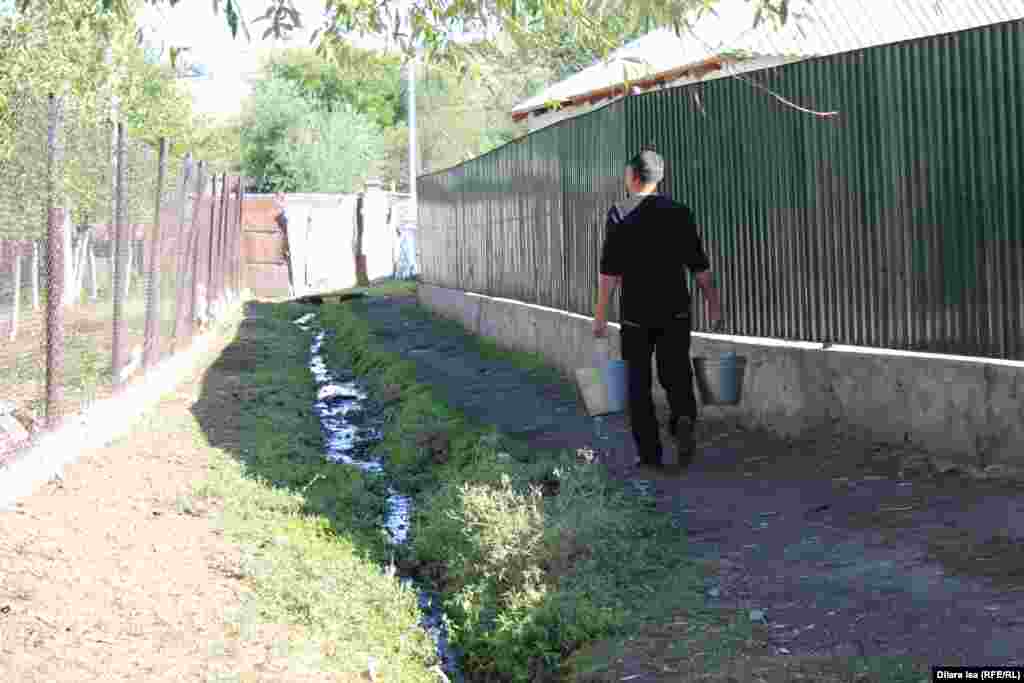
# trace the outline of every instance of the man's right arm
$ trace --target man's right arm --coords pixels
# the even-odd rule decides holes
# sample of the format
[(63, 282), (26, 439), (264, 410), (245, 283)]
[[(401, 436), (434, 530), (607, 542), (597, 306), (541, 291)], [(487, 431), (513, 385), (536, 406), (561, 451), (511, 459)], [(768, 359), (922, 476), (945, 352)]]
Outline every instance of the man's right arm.
[(613, 219), (610, 211), (606, 226), (606, 237), (603, 245), (599, 267), (598, 290), (598, 298), (595, 306), (594, 327), (594, 334), (600, 337), (606, 335), (607, 319), (607, 310), (609, 306), (612, 292), (620, 284), (623, 272), (621, 262), (623, 255), (617, 237), (617, 224)]

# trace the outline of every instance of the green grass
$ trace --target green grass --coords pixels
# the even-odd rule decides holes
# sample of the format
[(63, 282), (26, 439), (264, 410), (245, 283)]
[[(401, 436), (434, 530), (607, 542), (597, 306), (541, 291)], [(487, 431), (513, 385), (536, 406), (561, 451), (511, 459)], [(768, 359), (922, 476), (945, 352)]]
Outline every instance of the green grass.
[[(536, 453), (451, 409), (416, 378), (415, 364), (375, 347), (372, 329), (356, 304), (322, 308), (320, 321), (337, 333), (326, 349), (332, 364), (352, 366), (389, 405), (390, 417), (384, 445), (398, 489), (413, 495), (415, 503), (411, 546), (404, 562), (444, 590), (454, 643), (464, 651), (464, 667), (470, 680), (523, 681), (543, 680), (620, 681), (622, 660), (631, 659), (668, 680), (788, 680), (917, 682), (927, 673), (919, 664), (892, 658), (802, 660), (767, 656), (764, 627), (751, 622), (746, 611), (709, 608), (703, 597), (706, 576), (715, 569), (688, 558), (684, 533), (654, 508), (652, 499), (628, 494), (583, 452), (572, 454)], [(538, 377), (555, 380), (561, 376), (537, 356), (506, 350), (476, 337), (468, 343), (486, 358), (513, 362)], [(459, 324), (435, 318), (437, 329), (451, 331)], [(428, 316), (424, 311), (410, 306), (406, 316)]]
[(348, 680), (359, 680), (372, 658), (383, 681), (435, 681), (433, 644), (418, 624), (419, 614), (415, 593), (381, 568), (388, 555), (380, 525), (387, 490), (379, 477), (327, 462), (321, 455), (321, 437), (317, 421), (310, 408), (315, 388), (307, 366), (309, 337), (290, 322), (312, 308), (286, 304), (254, 306), (235, 339), (204, 378), (201, 399), (194, 408), (197, 419), (192, 438), (212, 445), (209, 476), (177, 504), (187, 515), (215, 500), (222, 511), (220, 522), (226, 536), (242, 548), (241, 575), (253, 594), (253, 618), (266, 622), (293, 625), (302, 635), (291, 644), (296, 659), (304, 668), (340, 673)]
[(348, 294), (363, 294), (368, 296), (383, 297), (412, 296), (416, 293), (417, 284), (416, 280), (401, 280), (387, 279), (367, 287), (357, 287), (321, 292), (315, 294), (326, 299), (332, 297)]
[[(410, 562), (444, 588), (455, 641), (465, 653), (465, 669), (476, 680), (524, 681), (556, 676), (568, 657), (586, 643), (638, 630), (645, 621), (683, 609), (701, 619), (701, 569), (687, 558), (684, 535), (653, 509), (653, 500), (629, 496), (584, 454), (537, 453), (471, 422), (436, 398), (429, 388), (417, 382), (414, 365), (373, 347), (371, 330), (356, 306), (324, 308), (322, 321), (338, 333), (328, 352), (336, 363), (350, 363), (357, 372), (370, 378), (381, 396), (394, 398), (385, 448), (400, 489), (415, 496), (416, 508)], [(739, 620), (728, 632), (742, 639), (750, 625)], [(506, 359), (518, 355), (481, 343), (486, 352)], [(536, 358), (517, 357), (532, 369), (542, 370)]]
[[(358, 680), (372, 657), (383, 681), (435, 681), (433, 645), (419, 627), (415, 595), (381, 567), (391, 558), (381, 527), (387, 487), (383, 478), (324, 461), (319, 426), (310, 409), (314, 388), (307, 366), (309, 337), (290, 322), (310, 311), (337, 334), (324, 348), (330, 367), (350, 367), (367, 380), (388, 414), (383, 450), (388, 456), (388, 477), (415, 501), (412, 540), (395, 560), (443, 590), (454, 643), (464, 651), (463, 665), (469, 681), (620, 681), (623, 659), (638, 661), (665, 680), (870, 681), (917, 682), (923, 670), (902, 660), (804, 660), (766, 656), (763, 627), (750, 622), (745, 611), (710, 609), (702, 598), (707, 568), (688, 558), (684, 531), (672, 527), (650, 498), (627, 493), (584, 453), (538, 453), (458, 414), (417, 379), (415, 365), (375, 346), (372, 330), (356, 304), (315, 307), (292, 303), (254, 305), (236, 338), (206, 376), (186, 447), (211, 448), (209, 477), (175, 502), (181, 514), (201, 514), (215, 500), (224, 534), (242, 548), (241, 578), (253, 592), (242, 620), (291, 624), (298, 632), (289, 645), (296, 662), (304, 668), (341, 673), (343, 680)], [(518, 362), (533, 372), (557, 374), (537, 359), (469, 341), (491, 357)]]

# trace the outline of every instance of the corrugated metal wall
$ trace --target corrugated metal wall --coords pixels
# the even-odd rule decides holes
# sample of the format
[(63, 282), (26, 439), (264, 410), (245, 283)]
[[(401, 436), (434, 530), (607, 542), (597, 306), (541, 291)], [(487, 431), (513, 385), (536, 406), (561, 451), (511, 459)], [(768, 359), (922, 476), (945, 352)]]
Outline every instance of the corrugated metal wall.
[[(419, 179), (425, 282), (592, 314), (605, 210), (621, 194), (624, 161), (641, 147), (653, 144), (667, 159), (666, 191), (694, 208), (723, 291), (728, 331), (733, 334), (1024, 359), (1024, 23), (1010, 23), (811, 60), (752, 74), (638, 96), (551, 127), (453, 169)], [(757, 84), (811, 110), (841, 112), (837, 118), (816, 117), (784, 105)]]

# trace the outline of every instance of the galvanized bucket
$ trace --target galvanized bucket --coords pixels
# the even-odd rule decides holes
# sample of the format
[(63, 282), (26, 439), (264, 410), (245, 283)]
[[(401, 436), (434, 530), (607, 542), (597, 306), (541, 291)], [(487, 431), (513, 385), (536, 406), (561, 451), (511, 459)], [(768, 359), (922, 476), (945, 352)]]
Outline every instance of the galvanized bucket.
[(746, 358), (727, 351), (717, 360), (697, 356), (692, 358), (695, 379), (703, 405), (735, 405), (739, 403), (742, 397), (742, 389), (746, 364)]
[(625, 412), (628, 392), (627, 365), (625, 361), (612, 358), (606, 341), (600, 339), (595, 345), (594, 367), (576, 369), (577, 386), (590, 416), (597, 416)]

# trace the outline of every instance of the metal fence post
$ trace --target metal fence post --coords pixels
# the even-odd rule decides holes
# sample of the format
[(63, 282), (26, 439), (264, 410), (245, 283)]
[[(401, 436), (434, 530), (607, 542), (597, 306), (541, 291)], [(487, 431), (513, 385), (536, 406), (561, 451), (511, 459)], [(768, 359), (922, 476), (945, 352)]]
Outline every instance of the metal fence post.
[(235, 291), (241, 300), (243, 284), (242, 280), (244, 256), (244, 232), (243, 228), (244, 224), (243, 220), (244, 202), (244, 186), (243, 177), (239, 174), (237, 191), (238, 201), (236, 235), (237, 243), (235, 253), (236, 264), (235, 265)]
[(183, 322), (182, 317), (185, 310), (185, 292), (187, 288), (189, 256), (194, 225), (186, 225), (186, 219), (189, 197), (189, 184), (193, 177), (193, 168), (190, 154), (183, 160), (182, 171), (182, 177), (178, 199), (178, 228), (177, 269), (174, 296), (174, 324), (172, 333), (173, 349), (177, 350), (179, 341), (183, 331)]
[(231, 243), (229, 229), (230, 218), (233, 205), (233, 189), (231, 183), (231, 177), (225, 174), (225, 200), (223, 208), (223, 222), (221, 235), (222, 245), (220, 259), (221, 264), (220, 271), (220, 285), (222, 306), (227, 304), (230, 298), (229, 278)]
[(146, 291), (146, 314), (143, 361), (143, 369), (150, 369), (159, 358), (160, 345), (159, 324), (160, 320), (161, 234), (161, 208), (166, 169), (167, 139), (162, 137), (159, 141), (158, 164), (155, 194), (154, 219), (148, 252), (149, 258)]
[(58, 179), (60, 160), (58, 145), (58, 135), (61, 122), (60, 102), (53, 94), (48, 99), (47, 172), (47, 235), (48, 283), (46, 301), (47, 318), (46, 331), (46, 397), (45, 404), (47, 427), (54, 428), (58, 426), (62, 418), (61, 400), (64, 383), (64, 321), (63, 317), (64, 281), (64, 260), (63, 221), (60, 213)]
[(227, 213), (230, 200), (230, 191), (227, 172), (222, 174), (221, 189), (221, 202), (219, 208), (216, 271), (217, 300), (218, 306), (222, 306), (224, 302), (225, 286), (224, 276), (225, 272), (226, 237)]
[(237, 222), (237, 188), (234, 178), (229, 178), (229, 204), (226, 219), (226, 232), (225, 275), (225, 286), (228, 300), (233, 304), (236, 293), (234, 280), (236, 240), (235, 229)]
[(231, 215), (231, 224), (229, 228), (231, 236), (230, 244), (231, 248), (229, 255), (229, 285), (232, 292), (233, 300), (238, 300), (240, 292), (238, 285), (238, 274), (239, 252), (241, 245), (240, 233), (241, 217), (241, 182), (240, 177), (236, 175), (233, 187), (232, 202), (234, 209)]
[(202, 201), (206, 183), (206, 164), (201, 161), (197, 172), (196, 187), (196, 196), (194, 202), (192, 218), (193, 225), (192, 234), (191, 273), (192, 271), (191, 291), (187, 324), (190, 338), (194, 333), (200, 311), (198, 299), (201, 285), (200, 272), (202, 234), (200, 218), (202, 207)]
[(207, 283), (204, 301), (205, 310), (201, 313), (205, 316), (209, 314), (212, 305), (214, 294), (214, 267), (216, 232), (217, 186), (217, 174), (211, 175), (211, 196), (210, 219), (209, 237), (207, 258), (208, 266), (206, 275)]
[(124, 123), (117, 123), (115, 203), (114, 258), (113, 308), (112, 362), (113, 383), (115, 387), (121, 385), (121, 372), (125, 365), (124, 350), (127, 335), (126, 322), (124, 318), (124, 302), (126, 295), (128, 243), (127, 233), (125, 196), (126, 190), (126, 152)]
[(218, 278), (219, 268), (219, 255), (221, 222), (220, 218), (223, 206), (225, 186), (222, 173), (217, 175), (219, 191), (214, 196), (214, 205), (211, 223), (211, 250), (210, 257), (211, 261), (210, 272), (210, 302), (219, 302), (219, 282)]
[(32, 299), (33, 311), (38, 311), (40, 308), (40, 255), (39, 242), (34, 240), (32, 244), (32, 258), (30, 272), (32, 283)]
[(13, 343), (16, 339), (20, 320), (22, 273), (22, 245), (15, 241), (13, 244), (14, 253), (13, 270), (13, 298), (11, 316), (11, 322), (9, 338)]

